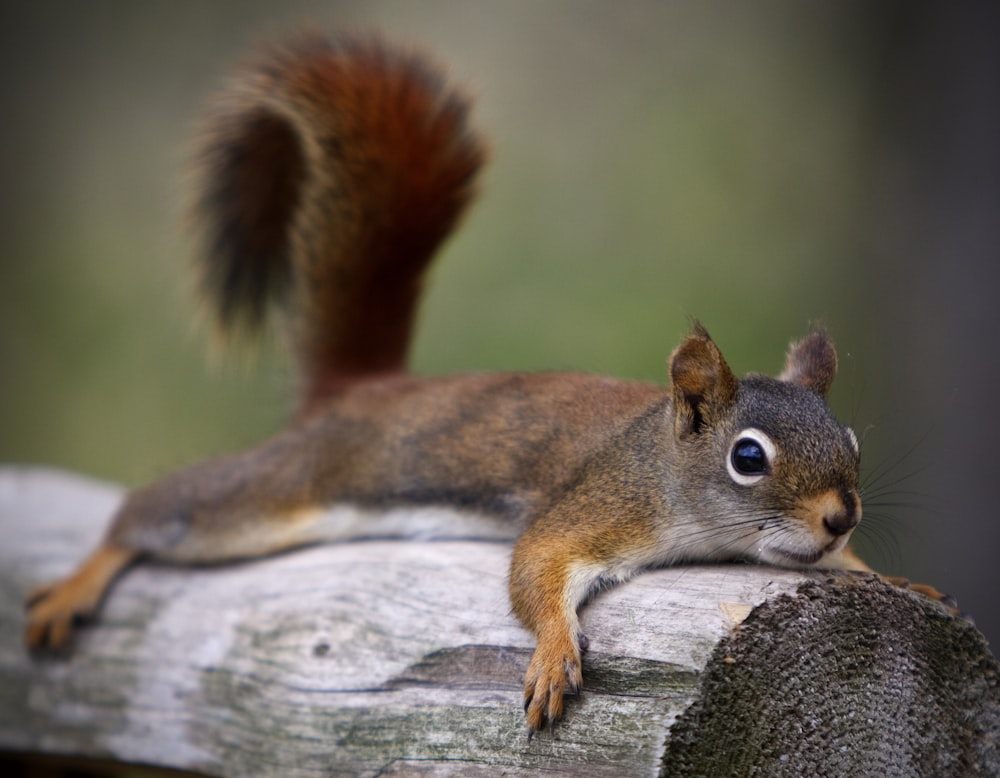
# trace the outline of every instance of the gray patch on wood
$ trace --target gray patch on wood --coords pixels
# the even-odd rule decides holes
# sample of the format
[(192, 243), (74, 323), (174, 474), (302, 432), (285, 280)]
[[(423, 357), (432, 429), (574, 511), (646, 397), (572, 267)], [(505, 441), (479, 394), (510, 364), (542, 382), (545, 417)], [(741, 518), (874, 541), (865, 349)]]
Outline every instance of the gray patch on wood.
[(489, 645), (466, 645), (434, 651), (385, 682), (383, 688), (392, 690), (423, 686), (452, 689), (492, 689), (521, 690), (519, 679), (530, 661), (533, 652), (529, 649)]

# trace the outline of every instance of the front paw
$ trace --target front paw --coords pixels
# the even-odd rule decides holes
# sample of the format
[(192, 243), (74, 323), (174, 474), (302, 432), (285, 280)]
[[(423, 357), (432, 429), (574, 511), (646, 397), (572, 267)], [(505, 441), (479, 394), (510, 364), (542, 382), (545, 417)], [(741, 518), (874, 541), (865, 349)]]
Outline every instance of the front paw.
[(582, 673), (580, 651), (575, 641), (568, 634), (555, 637), (541, 637), (526, 674), (525, 680), (524, 704), (528, 728), (528, 740), (548, 723), (550, 729), (562, 715), (565, 693), (577, 694), (582, 684)]

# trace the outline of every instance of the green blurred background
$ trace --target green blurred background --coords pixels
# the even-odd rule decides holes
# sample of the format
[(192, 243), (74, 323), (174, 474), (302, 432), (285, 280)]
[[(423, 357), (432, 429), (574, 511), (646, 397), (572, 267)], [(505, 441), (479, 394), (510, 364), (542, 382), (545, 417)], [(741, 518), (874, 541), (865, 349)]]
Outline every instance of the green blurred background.
[(418, 373), (517, 368), (575, 368), (662, 381), (666, 357), (696, 315), (708, 326), (737, 372), (780, 370), (785, 346), (814, 320), (824, 321), (839, 342), (842, 366), (831, 404), (862, 436), (870, 490), (858, 545), (872, 566), (950, 590), (996, 641), (1000, 538), (992, 489), (998, 436), (995, 261), (1000, 247), (996, 137), (1000, 137), (996, 12), (991, 4), (766, 1), (749, 4), (714, 2), (228, 2), (6, 3), (0, 12), (3, 120), (0, 131), (0, 462), (50, 464), (133, 486), (180, 465), (255, 442), (283, 423), (296, 390), (292, 366), (274, 341), (257, 354), (209, 359), (190, 289), (191, 240), (184, 230), (186, 145), (200, 108), (228, 69), (259, 41), (306, 22), (322, 29), (374, 28), (432, 51), (477, 98), (476, 123), (491, 138), (494, 153), (477, 206), (441, 257), (426, 298), (413, 363)]

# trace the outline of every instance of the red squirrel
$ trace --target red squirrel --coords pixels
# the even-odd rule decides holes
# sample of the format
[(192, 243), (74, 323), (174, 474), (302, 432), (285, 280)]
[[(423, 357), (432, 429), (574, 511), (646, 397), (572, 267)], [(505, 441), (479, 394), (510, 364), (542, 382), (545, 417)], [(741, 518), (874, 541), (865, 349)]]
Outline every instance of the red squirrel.
[[(508, 586), (514, 612), (538, 640), (523, 684), (529, 736), (562, 716), (564, 697), (582, 684), (579, 606), (592, 593), (648, 567), (673, 563), (740, 559), (789, 567), (869, 571), (846, 544), (861, 518), (858, 438), (835, 418), (823, 400), (837, 369), (835, 346), (821, 329), (791, 346), (782, 375), (736, 377), (704, 328), (697, 324), (669, 359), (670, 388), (579, 373), (507, 373), (418, 378), (407, 373), (406, 362), (424, 270), (473, 197), (487, 151), (469, 124), (469, 101), (423, 56), (368, 38), (298, 36), (243, 69), (212, 105), (200, 143), (201, 186), (197, 210), (207, 245), (200, 264), (202, 289), (223, 331), (260, 325), (273, 307), (281, 308), (302, 375), (302, 400), (287, 427), (253, 449), (182, 469), (126, 495), (100, 547), (71, 576), (30, 592), (25, 640), (32, 649), (58, 649), (68, 645), (75, 619), (93, 615), (117, 575), (142, 558), (192, 565), (255, 557), (310, 543), (401, 532), (379, 524), (380, 513), (404, 506), (433, 506), (488, 520), (514, 540)], [(449, 534), (443, 527), (413, 527), (413, 534)]]

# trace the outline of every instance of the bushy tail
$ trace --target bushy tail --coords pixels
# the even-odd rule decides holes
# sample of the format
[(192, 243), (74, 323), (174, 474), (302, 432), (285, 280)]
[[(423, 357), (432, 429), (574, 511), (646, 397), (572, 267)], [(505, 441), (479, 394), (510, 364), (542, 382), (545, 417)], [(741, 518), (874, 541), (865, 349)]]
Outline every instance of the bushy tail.
[(476, 175), (485, 160), (484, 147), (467, 125), (468, 100), (445, 84), (440, 72), (419, 55), (389, 47), (374, 39), (301, 36), (242, 71), (212, 105), (200, 147), (201, 190), (195, 213), (205, 233), (206, 248), (200, 263), (202, 285), (223, 333), (241, 327), (260, 328), (273, 302), (286, 310), (304, 381), (302, 413), (307, 413), (338, 387), (360, 378), (404, 370), (424, 269), (473, 196)]

